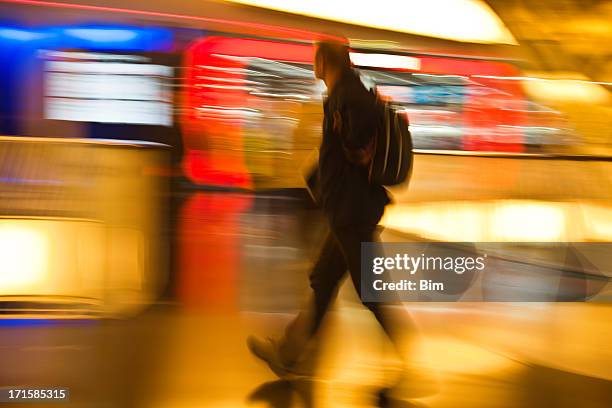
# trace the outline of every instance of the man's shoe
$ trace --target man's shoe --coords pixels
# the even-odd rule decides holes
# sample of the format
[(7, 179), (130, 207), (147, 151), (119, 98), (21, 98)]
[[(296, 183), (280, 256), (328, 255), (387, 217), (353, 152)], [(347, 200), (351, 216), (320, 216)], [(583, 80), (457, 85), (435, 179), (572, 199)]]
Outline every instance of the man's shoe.
[(265, 339), (254, 336), (249, 336), (247, 339), (247, 346), (252, 354), (259, 359), (265, 362), (274, 373), (280, 378), (286, 378), (295, 374), (288, 365), (283, 362), (280, 356), (279, 349), (277, 342), (270, 338), (265, 338)]

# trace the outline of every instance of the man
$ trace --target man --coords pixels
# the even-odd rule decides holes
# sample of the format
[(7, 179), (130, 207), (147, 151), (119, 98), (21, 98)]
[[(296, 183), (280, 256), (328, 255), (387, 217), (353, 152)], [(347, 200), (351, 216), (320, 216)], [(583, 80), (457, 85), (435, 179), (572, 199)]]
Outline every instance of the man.
[[(361, 287), (361, 243), (374, 241), (377, 225), (390, 201), (385, 188), (380, 185), (373, 185), (369, 182), (368, 168), (374, 137), (381, 124), (382, 116), (376, 107), (375, 96), (366, 89), (351, 66), (348, 49), (345, 44), (333, 42), (321, 42), (316, 45), (314, 71), (317, 78), (325, 82), (328, 95), (324, 103), (323, 138), (320, 148), (318, 170), (319, 200), (328, 221), (330, 229), (319, 257), (311, 273), (310, 280), (313, 295), (309, 305), (289, 325), (282, 340), (262, 339), (251, 336), (248, 340), (248, 346), (253, 354), (267, 363), (274, 373), (282, 377), (294, 373), (309, 344), (315, 337), (326, 313), (335, 297), (339, 283), (348, 271), (354, 286), (359, 294)], [(401, 308), (377, 303), (364, 304), (374, 315), (401, 355), (411, 337), (404, 328), (411, 324), (410, 318)]]

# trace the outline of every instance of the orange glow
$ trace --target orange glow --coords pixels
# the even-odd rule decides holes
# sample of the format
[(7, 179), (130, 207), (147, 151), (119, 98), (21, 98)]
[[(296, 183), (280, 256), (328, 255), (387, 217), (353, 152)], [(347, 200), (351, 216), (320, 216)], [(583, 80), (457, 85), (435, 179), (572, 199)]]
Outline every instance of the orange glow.
[(186, 202), (181, 210), (178, 231), (179, 252), (178, 287), (178, 298), (189, 308), (204, 308), (223, 311), (237, 310), (238, 304), (238, 281), (240, 273), (239, 245), (240, 237), (237, 233), (239, 216), (247, 210), (253, 198), (247, 195), (214, 195), (197, 193)]

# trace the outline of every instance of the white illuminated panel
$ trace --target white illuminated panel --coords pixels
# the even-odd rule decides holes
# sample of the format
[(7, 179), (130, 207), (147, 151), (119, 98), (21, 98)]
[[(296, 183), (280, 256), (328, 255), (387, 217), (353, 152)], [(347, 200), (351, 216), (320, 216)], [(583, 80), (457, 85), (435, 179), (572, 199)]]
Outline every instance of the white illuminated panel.
[(118, 81), (116, 76), (103, 74), (93, 75), (77, 75), (60, 72), (49, 72), (47, 76), (47, 97), (75, 98), (101, 99), (118, 100), (125, 99), (147, 101), (160, 101), (165, 98), (163, 84), (157, 79), (152, 77), (142, 76), (128, 76), (122, 77)]
[(105, 291), (112, 291), (115, 295), (123, 291), (137, 293), (145, 290), (144, 259), (145, 240), (142, 231), (130, 228), (116, 228), (97, 221), (73, 219), (36, 219), (0, 218), (0, 296), (73, 296), (103, 300)]
[(143, 124), (167, 126), (171, 126), (171, 108), (170, 104), (151, 101), (96, 100), (59, 98), (47, 98), (47, 108), (46, 117), (49, 119), (75, 121), (135, 124)]
[(82, 74), (93, 74), (97, 75), (104, 74), (127, 75), (148, 75), (165, 76), (167, 77), (172, 75), (172, 68), (167, 66), (148, 64), (141, 64), (117, 62), (83, 62), (61, 61), (49, 61), (47, 64), (47, 71), (55, 71)]
[(350, 52), (350, 58), (353, 64), (359, 67), (373, 67), (393, 69), (420, 70), (420, 58), (398, 55), (367, 53), (358, 53)]
[(39, 230), (23, 223), (16, 223), (0, 222), (0, 293), (4, 290), (19, 289), (43, 282), (47, 277), (48, 240), (46, 235)]
[[(57, 61), (53, 60), (46, 62), (45, 91), (45, 119), (74, 121), (172, 126), (172, 96), (169, 80), (172, 76), (172, 67), (160, 65), (125, 62), (71, 61), (68, 57), (73, 53), (63, 53), (64, 60)], [(74, 53), (76, 58), (83, 53)]]
[(87, 220), (57, 219), (50, 220), (39, 218), (26, 219), (10, 218), (0, 218), (0, 296), (44, 295), (55, 296), (75, 296), (101, 298), (103, 288), (105, 261), (104, 256), (107, 245), (105, 227), (102, 223)]

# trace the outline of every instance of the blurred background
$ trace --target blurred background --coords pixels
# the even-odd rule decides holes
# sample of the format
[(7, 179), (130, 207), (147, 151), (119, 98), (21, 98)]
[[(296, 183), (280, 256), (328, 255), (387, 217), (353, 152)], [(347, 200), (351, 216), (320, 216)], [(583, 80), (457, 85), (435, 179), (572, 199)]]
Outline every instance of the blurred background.
[(565, 292), (528, 303), (406, 303), (419, 328), (413, 356), (422, 378), (415, 378), (415, 407), (612, 407), (612, 332), (609, 282), (612, 272), (607, 246), (595, 254), (570, 252), (565, 259), (546, 259), (546, 246), (575, 242), (605, 244), (612, 239), (612, 24), (612, 2), (593, 0), (535, 1), (509, 0), (348, 1), (206, 0), (86, 0), (78, 1), (0, 0), (0, 362), (0, 388), (19, 386), (70, 387), (73, 407), (375, 407), (375, 390), (388, 384), (399, 366), (392, 349), (348, 283), (344, 285), (323, 332), (322, 362), (313, 381), (280, 382), (248, 353), (244, 342), (247, 334), (278, 335), (306, 298), (309, 273), (327, 226), (306, 190), (302, 173), (314, 162), (320, 142), (324, 85), (312, 76), (313, 44), (319, 37), (347, 37), (352, 61), (363, 82), (408, 116), (416, 154), (411, 184), (391, 188), (394, 200), (382, 221), (384, 242), (473, 242), (542, 243), (540, 252), (512, 246), (513, 255), (529, 268), (545, 266)]

